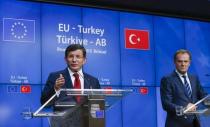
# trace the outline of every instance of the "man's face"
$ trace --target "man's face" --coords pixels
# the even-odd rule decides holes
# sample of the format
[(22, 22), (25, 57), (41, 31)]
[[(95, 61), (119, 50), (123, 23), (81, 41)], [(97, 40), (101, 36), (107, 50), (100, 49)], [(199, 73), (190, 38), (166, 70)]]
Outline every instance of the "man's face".
[(177, 54), (175, 62), (176, 69), (177, 69), (179, 73), (184, 74), (187, 72), (190, 65), (190, 61), (191, 63), (189, 55), (186, 53), (182, 53), (184, 54), (181, 53), (179, 54)]
[(85, 63), (86, 62), (86, 58), (84, 58), (82, 50), (78, 49), (79, 50), (72, 51), (68, 53), (67, 57), (65, 57), (66, 62), (71, 70), (71, 71), (76, 72), (80, 70)]

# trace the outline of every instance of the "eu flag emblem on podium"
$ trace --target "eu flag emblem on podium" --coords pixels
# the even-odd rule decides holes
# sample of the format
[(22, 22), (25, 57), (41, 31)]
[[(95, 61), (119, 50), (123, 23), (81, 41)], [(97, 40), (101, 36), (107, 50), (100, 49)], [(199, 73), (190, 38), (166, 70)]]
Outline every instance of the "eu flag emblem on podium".
[(35, 20), (21, 19), (7, 18), (3, 18), (3, 41), (21, 42), (35, 42)]
[(104, 118), (104, 110), (99, 110), (97, 111), (96, 112), (96, 118)]

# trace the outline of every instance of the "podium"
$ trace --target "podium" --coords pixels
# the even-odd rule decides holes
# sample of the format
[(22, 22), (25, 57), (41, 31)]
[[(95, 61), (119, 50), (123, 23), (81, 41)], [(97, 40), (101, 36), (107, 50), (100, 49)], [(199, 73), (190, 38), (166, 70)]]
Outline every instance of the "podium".
[[(56, 93), (47, 101), (36, 111), (34, 113), (29, 111), (28, 112), (24, 112), (22, 113), (25, 119), (28, 119), (36, 117), (49, 117), (50, 119), (50, 123), (51, 127), (105, 127), (105, 122), (106, 124), (105, 118), (106, 114), (105, 112), (107, 109), (111, 108), (115, 105), (114, 104), (133, 91), (132, 89), (79, 89), (61, 89), (57, 92), (66, 96), (64, 97), (66, 98), (61, 101), (56, 101), (54, 104), (54, 108), (56, 109), (60, 109), (62, 110), (58, 111), (55, 110), (51, 112), (42, 112), (43, 107), (44, 108), (52, 101), (58, 96)], [(81, 98), (80, 99), (79, 103), (75, 98), (77, 97)], [(64, 122), (66, 121), (71, 121), (69, 122)]]
[(177, 114), (180, 115), (185, 115), (186, 117), (190, 115), (195, 115), (198, 119), (201, 127), (209, 127), (210, 125), (210, 95), (207, 95), (207, 96), (203, 98), (194, 104), (194, 106), (198, 106), (197, 107), (196, 111), (190, 111), (191, 107), (192, 108), (194, 107), (192, 106), (188, 108), (180, 108), (180, 110), (175, 112), (179, 113)]

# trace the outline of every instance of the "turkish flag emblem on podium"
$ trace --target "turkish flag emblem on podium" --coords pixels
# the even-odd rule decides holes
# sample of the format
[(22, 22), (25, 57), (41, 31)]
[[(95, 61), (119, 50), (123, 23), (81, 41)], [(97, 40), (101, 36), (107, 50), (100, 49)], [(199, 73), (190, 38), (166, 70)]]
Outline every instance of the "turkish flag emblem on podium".
[(145, 50), (149, 50), (150, 46), (149, 48), (150, 45), (149, 44), (149, 31), (145, 30), (141, 30), (129, 29), (125, 29), (125, 47), (129, 49), (134, 49)]
[(29, 85), (21, 85), (21, 90), (20, 88), (21, 92), (22, 93), (30, 93), (31, 91), (31, 86)]

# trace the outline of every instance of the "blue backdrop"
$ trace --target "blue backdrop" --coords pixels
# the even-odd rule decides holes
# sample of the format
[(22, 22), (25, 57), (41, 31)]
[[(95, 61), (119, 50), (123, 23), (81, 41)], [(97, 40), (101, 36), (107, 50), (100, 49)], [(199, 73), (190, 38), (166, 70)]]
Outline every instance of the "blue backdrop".
[[(38, 119), (24, 120), (20, 114), (24, 109), (30, 107), (34, 112), (40, 105), (40, 94), (43, 86), (50, 72), (57, 71), (66, 68), (64, 57), (64, 50), (69, 44), (78, 43), (83, 44), (87, 50), (87, 62), (84, 67), (84, 71), (93, 75), (98, 78), (102, 86), (132, 88), (135, 92), (126, 97), (112, 108), (106, 111), (107, 127), (137, 127), (141, 126), (150, 127), (160, 127), (164, 126), (165, 118), (165, 113), (162, 108), (160, 100), (160, 93), (159, 89), (161, 77), (173, 71), (174, 67), (173, 62), (173, 55), (176, 50), (181, 48), (185, 48), (191, 50), (193, 56), (190, 71), (198, 75), (202, 84), (209, 93), (210, 91), (210, 35), (210, 22), (205, 22), (150, 15), (107, 10), (70, 6), (58, 5), (7, 0), (8, 1), (0, 1), (0, 23), (1, 27), (0, 40), (0, 93), (1, 97), (0, 102), (0, 119), (0, 127), (48, 127), (48, 123), (47, 119)], [(145, 31), (148, 33), (149, 47), (146, 49), (126, 48), (126, 29)], [(30, 85), (30, 90), (27, 94), (20, 90), (22, 85)], [(146, 93), (141, 91), (142, 86), (147, 89)]]

